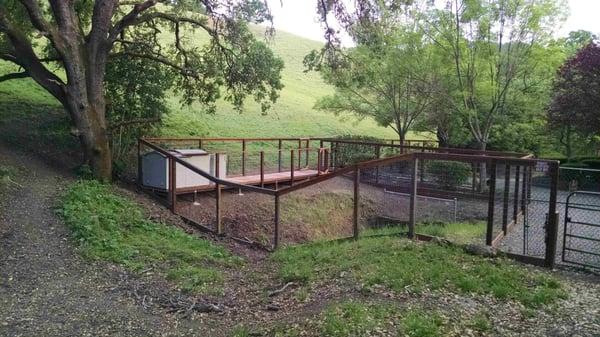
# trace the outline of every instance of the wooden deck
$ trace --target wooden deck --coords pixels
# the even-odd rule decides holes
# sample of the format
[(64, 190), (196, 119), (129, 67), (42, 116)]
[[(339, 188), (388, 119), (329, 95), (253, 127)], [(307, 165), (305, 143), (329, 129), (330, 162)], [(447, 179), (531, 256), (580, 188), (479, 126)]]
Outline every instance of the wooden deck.
[[(265, 185), (284, 183), (291, 181), (291, 174), (289, 170), (284, 172), (268, 173), (264, 174), (262, 183)], [(245, 185), (261, 185), (261, 174), (257, 175), (253, 175), (229, 177), (223, 179), (235, 183)], [(300, 170), (294, 171), (293, 180), (295, 182), (304, 180), (318, 176), (318, 170), (302, 169)], [(191, 193), (195, 191), (206, 191), (214, 189), (214, 185), (204, 185), (191, 187), (179, 188), (177, 190), (177, 194), (184, 194)]]

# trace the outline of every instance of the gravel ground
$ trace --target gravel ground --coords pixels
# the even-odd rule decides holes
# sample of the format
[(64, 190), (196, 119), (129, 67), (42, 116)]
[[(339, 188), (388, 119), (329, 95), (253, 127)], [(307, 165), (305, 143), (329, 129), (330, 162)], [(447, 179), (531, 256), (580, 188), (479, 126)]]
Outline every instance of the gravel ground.
[(10, 154), (0, 145), (0, 160), (3, 164), (17, 167), (24, 175), (16, 181), (23, 187), (14, 187), (4, 191), (1, 199), (0, 214), (0, 336), (172, 336), (195, 335), (191, 331), (198, 331), (195, 321), (177, 321), (171, 316), (149, 312), (135, 302), (130, 290), (134, 286), (128, 275), (119, 268), (101, 263), (91, 263), (80, 258), (69, 243), (67, 230), (53, 212), (57, 195), (69, 181), (64, 172), (53, 169), (34, 158)]
[[(255, 326), (261, 330), (275, 324), (296, 324), (312, 317), (330, 303), (355, 298), (371, 301), (392, 301), (400, 306), (419, 306), (443, 312), (444, 319), (455, 336), (477, 335), (464, 327), (465, 318), (485, 310), (494, 324), (490, 336), (599, 336), (600, 326), (600, 279), (596, 276), (562, 272), (556, 273), (564, 282), (569, 298), (547, 308), (526, 314), (519, 304), (484, 296), (458, 295), (448, 292), (425, 292), (419, 295), (408, 292), (393, 293), (380, 288), (365, 289), (344, 274), (333, 280), (304, 287), (292, 286), (278, 296), (270, 297), (265, 294), (282, 286), (275, 274), (276, 270), (263, 253), (253, 253), (224, 239), (213, 238), (244, 257), (249, 262), (233, 275), (228, 275), (223, 297), (214, 299), (224, 311), (209, 314), (192, 311), (172, 312), (168, 306), (174, 302), (191, 307), (201, 298), (190, 297), (173, 288), (158, 276), (132, 275), (121, 268), (105, 262), (91, 262), (80, 257), (70, 241), (68, 231), (54, 212), (58, 194), (72, 181), (68, 174), (34, 158), (9, 152), (0, 145), (0, 163), (20, 168), (22, 177), (15, 179), (18, 184), (0, 193), (0, 336), (228, 336), (237, 324)], [(151, 209), (152, 216), (171, 220), (170, 216), (146, 198), (131, 192), (127, 192)], [(312, 331), (306, 335), (319, 335)]]

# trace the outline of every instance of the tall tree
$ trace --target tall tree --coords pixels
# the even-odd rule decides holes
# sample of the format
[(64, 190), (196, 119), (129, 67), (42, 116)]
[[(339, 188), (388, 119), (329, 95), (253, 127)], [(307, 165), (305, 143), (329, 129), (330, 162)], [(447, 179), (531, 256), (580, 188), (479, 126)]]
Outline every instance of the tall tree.
[[(186, 104), (196, 100), (211, 107), (220, 96), (220, 87), (226, 87), (225, 98), (240, 108), (246, 95), (252, 95), (266, 110), (271, 102), (275, 101), (282, 86), (280, 80), (281, 60), (275, 57), (265, 44), (256, 40), (246, 27), (248, 21), (261, 23), (271, 18), (266, 4), (259, 0), (240, 1), (224, 0), (192, 0), (186, 1), (154, 0), (121, 1), (117, 0), (5, 0), (0, 3), (0, 58), (18, 65), (23, 71), (2, 75), (0, 80), (30, 77), (59, 101), (68, 113), (79, 135), (85, 159), (97, 177), (110, 180), (112, 167), (110, 146), (106, 114), (105, 79), (107, 65), (114, 56), (137, 58), (167, 66), (177, 75), (174, 89), (181, 93)], [(208, 41), (203, 47), (189, 43), (198, 39), (201, 31)], [(170, 32), (171, 40), (165, 39), (165, 32)]]
[(375, 1), (371, 4), (359, 3), (370, 8), (361, 19), (349, 20), (346, 29), (356, 44), (356, 47), (344, 49), (332, 43), (327, 44), (321, 51), (314, 51), (305, 58), (305, 63), (309, 69), (318, 69), (326, 81), (336, 87), (333, 95), (321, 98), (316, 104), (317, 108), (328, 110), (338, 114), (348, 112), (353, 113), (360, 118), (371, 117), (380, 125), (392, 128), (398, 134), (399, 142), (403, 145), (408, 132), (430, 107), (436, 96), (436, 79), (433, 72), (431, 44), (419, 29), (419, 12), (426, 2), (408, 2), (387, 3)]
[(493, 126), (503, 118), (512, 99), (511, 92), (517, 84), (517, 79), (527, 78), (534, 72), (528, 60), (531, 56), (533, 47), (549, 39), (557, 22), (562, 19), (561, 11), (565, 6), (562, 0), (448, 0), (444, 9), (433, 10), (426, 26), (429, 35), (448, 56), (448, 63), (453, 67), (454, 91), (453, 99), (455, 109), (463, 118), (480, 150), (486, 150)]
[(600, 45), (595, 42), (591, 42), (580, 50), (561, 67), (554, 85), (554, 94), (552, 102), (548, 110), (548, 119), (550, 126), (561, 131), (563, 138), (561, 142), (565, 145), (567, 157), (572, 157), (572, 147), (571, 138), (578, 134), (587, 138), (600, 134)]

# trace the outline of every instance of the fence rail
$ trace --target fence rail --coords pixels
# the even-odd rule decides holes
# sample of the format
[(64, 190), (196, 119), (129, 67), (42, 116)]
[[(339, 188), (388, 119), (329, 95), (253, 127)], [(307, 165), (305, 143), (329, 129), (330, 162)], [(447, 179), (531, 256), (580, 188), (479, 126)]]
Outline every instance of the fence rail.
[[(351, 179), (352, 211), (352, 237), (358, 237), (360, 229), (359, 222), (361, 204), (360, 200), (362, 180), (361, 173), (375, 175), (377, 180), (386, 168), (396, 165), (406, 170), (409, 202), (408, 210), (409, 218), (407, 226), (409, 238), (414, 238), (417, 234), (415, 230), (417, 219), (417, 198), (421, 191), (419, 186), (429, 179), (427, 163), (436, 161), (465, 163), (472, 172), (472, 190), (477, 179), (482, 187), (485, 180), (490, 187), (479, 193), (487, 196), (487, 220), (485, 244), (495, 246), (507, 235), (520, 219), (526, 219), (527, 202), (531, 197), (530, 185), (532, 169), (539, 166), (547, 168), (550, 190), (546, 207), (548, 214), (556, 214), (556, 192), (558, 181), (558, 162), (534, 159), (528, 154), (508, 152), (449, 149), (429, 147), (410, 147), (390, 144), (342, 140), (327, 138), (248, 138), (244, 139), (226, 138), (148, 138), (139, 140), (139, 148), (146, 147), (159, 153), (168, 160), (169, 179), (168, 198), (170, 209), (178, 214), (177, 202), (176, 163), (208, 180), (215, 195), (215, 233), (224, 234), (222, 223), (222, 189), (227, 188), (252, 192), (274, 198), (271, 210), (273, 224), (272, 247), (276, 248), (280, 244), (281, 198), (295, 192), (324, 184), (337, 177), (346, 177)], [(211, 174), (185, 161), (159, 145), (171, 141), (188, 143), (195, 142), (199, 147), (210, 141), (236, 142), (242, 144), (242, 167), (246, 167), (247, 154), (252, 153), (246, 147), (249, 141), (268, 141), (277, 143), (276, 151), (258, 151), (260, 167), (260, 182), (257, 186), (238, 183), (226, 178)], [(401, 153), (382, 158), (375, 158), (343, 166), (335, 166), (336, 149), (342, 144), (349, 144), (376, 147), (378, 156), (383, 147), (400, 149)], [(536, 259), (529, 256), (521, 256), (522, 260), (533, 261), (553, 268), (556, 253), (557, 217), (550, 216), (546, 228), (545, 257)], [(288, 185), (279, 184), (274, 186), (265, 183), (264, 178), (267, 173), (265, 163), (267, 154), (278, 163), (273, 168), (281, 172), (284, 161), (289, 160), (290, 181)], [(311, 159), (315, 162), (317, 174), (301, 181), (296, 181), (294, 175), (299, 164), (309, 166)], [(283, 146), (286, 141), (295, 143), (287, 148)], [(319, 143), (318, 147), (310, 147), (310, 141)], [(281, 158), (289, 152), (289, 159)], [(141, 149), (139, 154), (141, 163)], [(246, 173), (243, 168), (242, 175)]]

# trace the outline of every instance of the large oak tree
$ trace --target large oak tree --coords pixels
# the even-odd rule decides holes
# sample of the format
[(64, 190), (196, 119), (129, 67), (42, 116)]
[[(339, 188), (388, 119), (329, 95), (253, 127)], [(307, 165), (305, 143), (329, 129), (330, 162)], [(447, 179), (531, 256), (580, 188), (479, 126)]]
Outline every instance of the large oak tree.
[[(260, 0), (237, 1), (229, 0), (1, 0), (0, 5), (0, 59), (14, 63), (20, 68), (18, 72), (0, 75), (0, 80), (30, 77), (60, 102), (70, 117), (81, 142), (85, 160), (98, 178), (110, 179), (112, 167), (106, 108), (107, 103), (105, 84), (107, 64), (115, 57), (140, 59), (169, 67), (177, 75), (173, 89), (180, 94), (186, 104), (197, 100), (213, 110), (215, 101), (221, 97), (221, 88), (226, 88), (224, 98), (240, 108), (246, 96), (250, 95), (266, 109), (275, 101), (281, 88), (280, 73), (283, 65), (280, 59), (276, 58), (263, 42), (257, 41), (247, 27), (248, 22), (260, 23), (271, 19), (267, 6)], [(204, 44), (198, 44), (196, 40), (203, 40)]]

